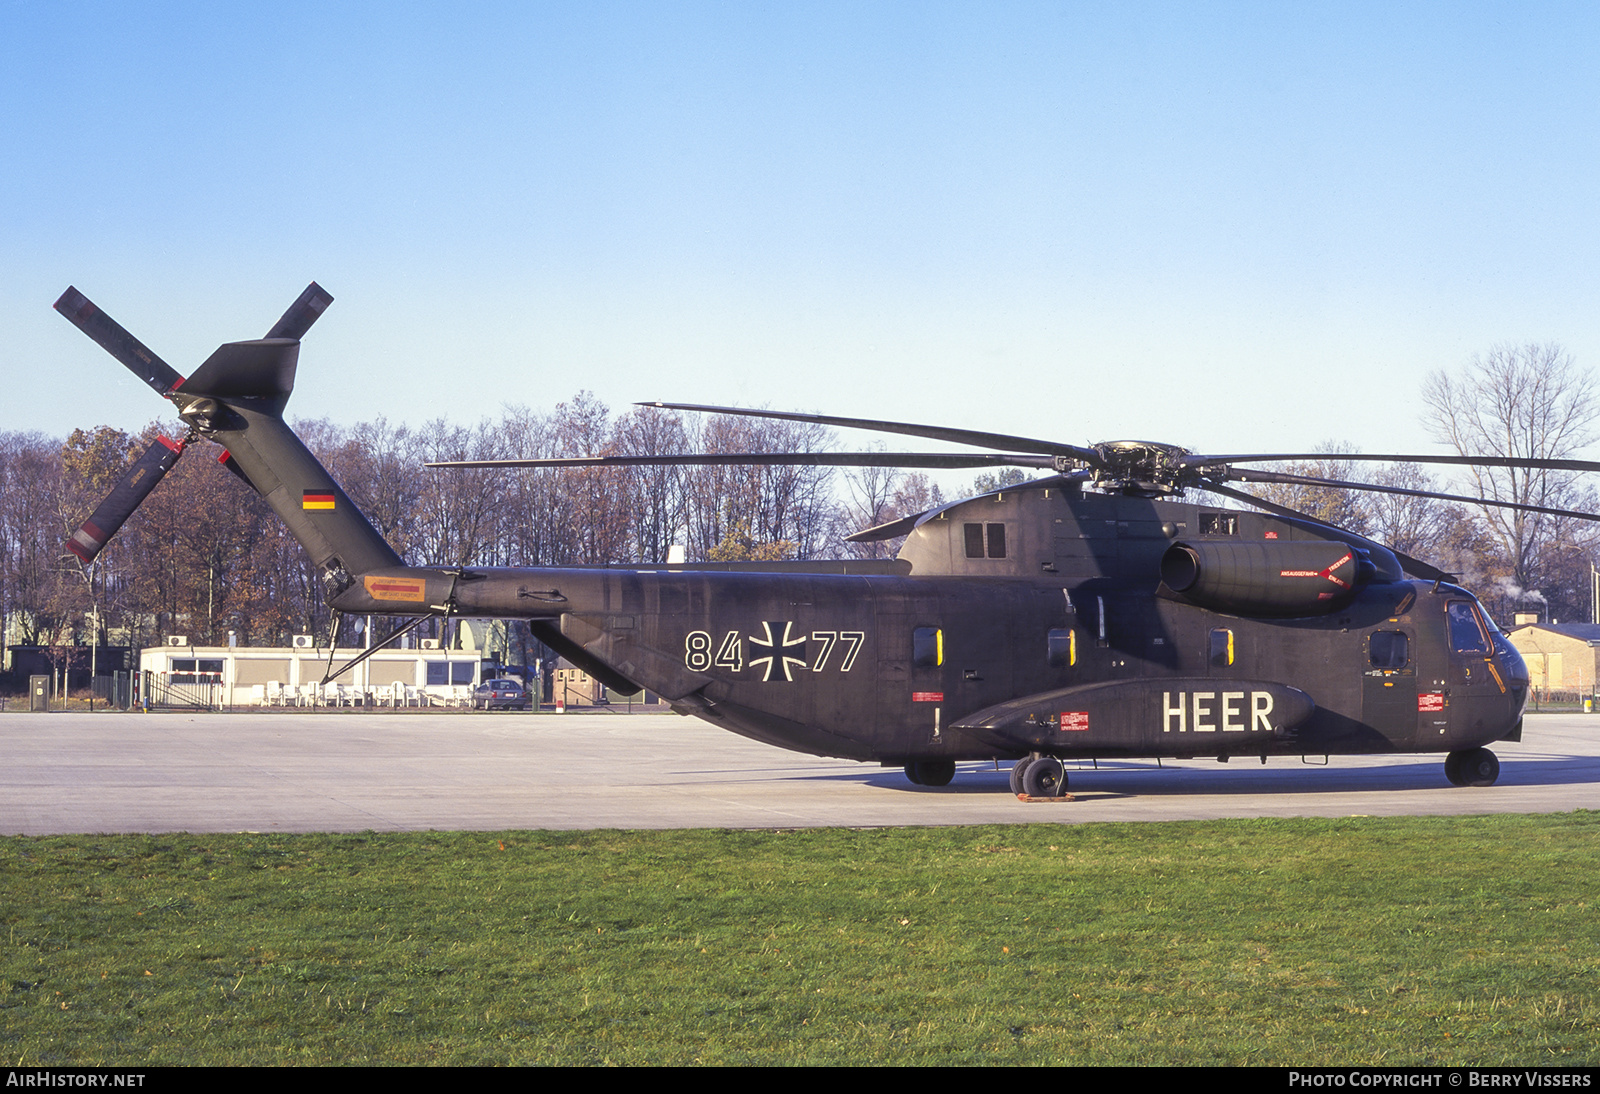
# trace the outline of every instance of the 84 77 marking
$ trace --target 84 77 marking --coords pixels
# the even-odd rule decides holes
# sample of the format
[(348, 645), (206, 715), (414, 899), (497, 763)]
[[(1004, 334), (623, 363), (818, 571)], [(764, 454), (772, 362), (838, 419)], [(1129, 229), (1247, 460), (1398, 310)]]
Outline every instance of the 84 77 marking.
[[(791, 667), (819, 673), (827, 668), (836, 647), (843, 646), (842, 656), (837, 660), (838, 672), (850, 672), (865, 641), (865, 631), (813, 631), (809, 642), (822, 643), (813, 661), (792, 655), (808, 640), (801, 638), (790, 638), (792, 623), (763, 623), (765, 634), (745, 637), (735, 630), (726, 631), (720, 643), (715, 643), (710, 632), (697, 630), (688, 633), (685, 638), (685, 665), (692, 671), (705, 672), (716, 666), (740, 674), (748, 664), (752, 670), (762, 669), (764, 683), (776, 678), (792, 682)], [(746, 641), (766, 651), (766, 655), (747, 660), (745, 649)]]

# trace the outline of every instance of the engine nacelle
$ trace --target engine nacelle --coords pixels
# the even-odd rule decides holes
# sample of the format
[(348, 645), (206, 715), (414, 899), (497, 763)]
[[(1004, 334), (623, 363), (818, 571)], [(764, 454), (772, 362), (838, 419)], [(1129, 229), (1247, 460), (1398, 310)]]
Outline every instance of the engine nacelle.
[(1366, 551), (1339, 541), (1306, 540), (1290, 541), (1174, 543), (1161, 559), (1161, 578), (1170, 589), (1202, 607), (1238, 615), (1301, 616), (1326, 614), (1346, 607), (1378, 571)]

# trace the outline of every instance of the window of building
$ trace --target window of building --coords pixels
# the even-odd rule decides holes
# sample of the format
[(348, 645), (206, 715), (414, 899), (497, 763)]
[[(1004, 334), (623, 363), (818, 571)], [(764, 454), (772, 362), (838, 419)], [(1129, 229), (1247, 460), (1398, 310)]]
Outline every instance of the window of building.
[(171, 663), (171, 674), (168, 681), (175, 684), (187, 684), (219, 682), (224, 669), (224, 660), (217, 659), (174, 658)]
[(466, 685), (473, 683), (474, 671), (474, 663), (462, 661), (427, 661), (426, 666), (426, 682), (429, 686)]

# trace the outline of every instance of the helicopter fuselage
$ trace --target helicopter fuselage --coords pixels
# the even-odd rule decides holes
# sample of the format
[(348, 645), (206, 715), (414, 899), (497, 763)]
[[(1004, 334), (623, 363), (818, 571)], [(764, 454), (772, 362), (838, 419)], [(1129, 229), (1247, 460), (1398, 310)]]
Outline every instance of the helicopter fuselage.
[[(1458, 751), (1517, 734), (1527, 689), (1527, 672), (1469, 593), (1449, 584), (1405, 580), (1393, 558), (1375, 543), (1311, 522), (1176, 502), (1089, 493), (1067, 485), (1021, 487), (957, 503), (924, 519), (893, 561), (692, 565), (630, 568), (476, 569), (461, 574), (407, 566), (369, 574), (334, 601), (341, 610), (394, 613), (449, 601), (458, 614), (529, 619), (539, 637), (613, 687), (654, 691), (678, 709), (758, 740), (803, 752), (893, 763), (1018, 757), (1209, 756)], [(1176, 547), (1203, 559), (1250, 546), (1269, 552), (1232, 575), (1238, 588), (1184, 595), (1163, 581), (1162, 561)], [(1364, 552), (1367, 570), (1303, 567), (1295, 545), (1339, 557)]]

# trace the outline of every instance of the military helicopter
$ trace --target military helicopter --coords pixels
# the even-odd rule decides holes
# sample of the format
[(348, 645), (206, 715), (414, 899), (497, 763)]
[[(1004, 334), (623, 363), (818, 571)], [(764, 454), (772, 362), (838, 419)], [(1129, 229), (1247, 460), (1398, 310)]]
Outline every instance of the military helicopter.
[[(1044, 476), (856, 533), (862, 542), (906, 537), (894, 560), (674, 564), (628, 567), (502, 568), (407, 566), (284, 421), (302, 338), (333, 298), (314, 282), (262, 339), (223, 344), (186, 379), (71, 287), (54, 307), (175, 406), (189, 436), (156, 441), (67, 545), (87, 565), (197, 436), (222, 445), (222, 463), (270, 504), (321, 571), (328, 602), (336, 612), (416, 617), (388, 640), (431, 617), (525, 618), (538, 638), (612, 689), (654, 691), (679, 712), (781, 748), (902, 767), (913, 784), (946, 786), (960, 761), (1011, 760), (1015, 792), (1045, 798), (1066, 792), (1065, 759), (1309, 756), (1442, 752), (1450, 784), (1491, 786), (1500, 767), (1489, 743), (1520, 738), (1529, 672), (1474, 596), (1432, 565), (1227, 485), (1231, 482), (1299, 483), (1432, 497), (1600, 520), (1597, 515), (1238, 467), (1241, 463), (1311, 459), (1306, 453), (1203, 456), (1173, 445), (1128, 440), (1085, 446), (968, 429), (691, 404), (645, 404), (680, 410), (765, 417), (894, 433), (1000, 451), (964, 453), (752, 453), (490, 462), (499, 467), (750, 464), (1036, 469)], [(1600, 464), (1572, 460), (1355, 455), (1351, 459), (1591, 470)], [(1250, 504), (1254, 512), (1180, 500), (1189, 487)]]

